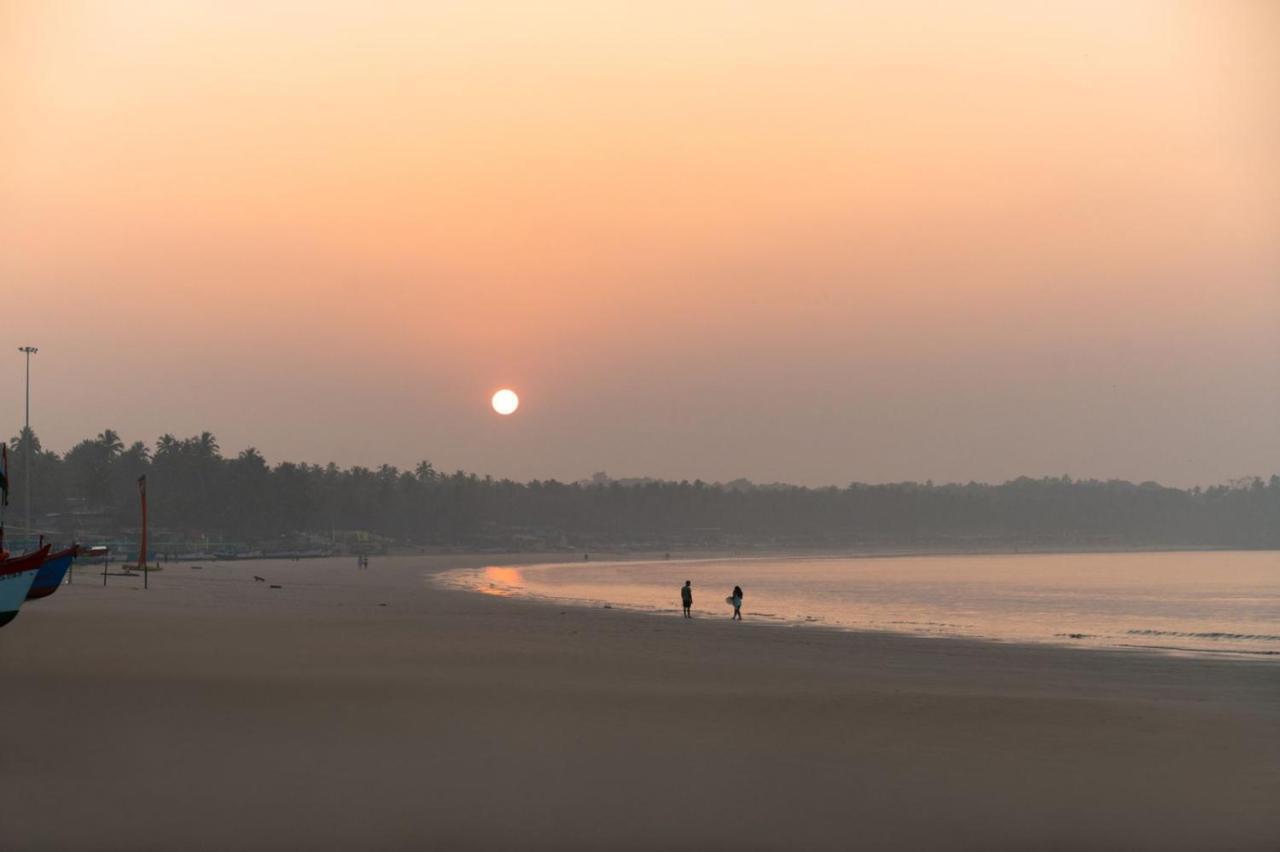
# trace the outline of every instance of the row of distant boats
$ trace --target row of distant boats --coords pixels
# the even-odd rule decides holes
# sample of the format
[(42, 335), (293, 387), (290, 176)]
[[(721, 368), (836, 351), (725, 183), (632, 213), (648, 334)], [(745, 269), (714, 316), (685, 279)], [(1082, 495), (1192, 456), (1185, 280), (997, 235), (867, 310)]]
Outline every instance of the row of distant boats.
[(80, 552), (78, 545), (51, 552), (51, 545), (43, 544), (39, 549), (19, 556), (9, 557), (7, 551), (0, 550), (0, 626), (7, 624), (17, 616), (24, 603), (46, 597), (55, 593), (61, 585), (73, 561)]

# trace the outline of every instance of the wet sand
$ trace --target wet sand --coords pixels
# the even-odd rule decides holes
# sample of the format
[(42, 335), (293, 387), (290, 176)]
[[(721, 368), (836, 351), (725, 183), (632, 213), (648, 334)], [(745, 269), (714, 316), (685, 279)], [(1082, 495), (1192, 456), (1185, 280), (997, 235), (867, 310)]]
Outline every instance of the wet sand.
[(435, 588), (423, 575), (449, 567), (522, 561), (518, 556), (377, 559), (362, 573), (353, 561), (209, 563), (199, 572), (177, 565), (153, 576), (149, 592), (121, 577), (104, 590), (88, 567), (50, 599), (33, 603), (0, 632), (0, 848), (5, 850), (294, 849), (800, 849), (1278, 849), (1280, 839), (1280, 665), (734, 624), (725, 618), (688, 621), (612, 610), (565, 608)]

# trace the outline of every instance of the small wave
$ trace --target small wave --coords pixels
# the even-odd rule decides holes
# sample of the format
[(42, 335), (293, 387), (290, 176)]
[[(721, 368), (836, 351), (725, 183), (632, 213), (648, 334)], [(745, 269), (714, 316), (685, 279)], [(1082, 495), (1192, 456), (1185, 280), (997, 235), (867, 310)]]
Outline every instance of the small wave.
[(1168, 631), (1152, 629), (1132, 629), (1127, 631), (1128, 635), (1161, 636), (1223, 640), (1280, 641), (1280, 635), (1260, 634), (1244, 634), (1224, 632), (1198, 632)]
[(1280, 656), (1280, 651), (1268, 650), (1211, 649), (1194, 647), (1183, 647), (1172, 645), (1153, 645), (1127, 644), (1121, 643), (1116, 647), (1129, 648), (1147, 651), (1157, 650), (1183, 653), (1195, 655), (1200, 654), (1217, 654), (1245, 658)]

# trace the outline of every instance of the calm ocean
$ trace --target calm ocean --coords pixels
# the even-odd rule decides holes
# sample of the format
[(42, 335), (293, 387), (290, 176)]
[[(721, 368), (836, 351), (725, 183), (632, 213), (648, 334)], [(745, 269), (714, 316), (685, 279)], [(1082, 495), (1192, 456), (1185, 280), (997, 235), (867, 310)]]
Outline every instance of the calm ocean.
[(745, 618), (794, 626), (813, 625), (859, 630), (881, 630), (928, 636), (959, 636), (1022, 642), (1047, 642), (1096, 647), (1136, 647), (1208, 655), (1280, 656), (1280, 551), (1202, 551), (1188, 552), (737, 559), (642, 562), (600, 562), (459, 570), (443, 575), (446, 583), (492, 594), (526, 596), (558, 601), (675, 614), (679, 613), (679, 586), (691, 579), (697, 617), (729, 618), (731, 610), (724, 600), (735, 584), (743, 586)]

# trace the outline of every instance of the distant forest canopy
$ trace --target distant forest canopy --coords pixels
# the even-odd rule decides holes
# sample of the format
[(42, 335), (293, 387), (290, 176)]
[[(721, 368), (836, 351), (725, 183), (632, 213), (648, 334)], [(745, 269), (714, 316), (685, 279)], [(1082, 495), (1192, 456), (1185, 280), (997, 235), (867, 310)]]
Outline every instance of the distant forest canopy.
[(147, 476), (150, 524), (156, 548), (182, 548), (186, 542), (219, 541), (245, 546), (336, 541), (340, 530), (385, 544), (473, 548), (568, 549), (608, 546), (626, 548), (895, 545), (948, 546), (1019, 545), (1280, 547), (1280, 475), (1208, 488), (1177, 489), (1146, 482), (1019, 478), (999, 485), (904, 483), (813, 488), (796, 486), (610, 479), (601, 473), (584, 482), (533, 481), (524, 483), (460, 472), (443, 473), (424, 461), (411, 470), (269, 462), (253, 447), (226, 458), (212, 433), (181, 439), (166, 434), (151, 448), (138, 441), (127, 446), (111, 429), (79, 443), (63, 455), (41, 448), (37, 436), (25, 430), (9, 444), (10, 505), (5, 518), (12, 534), (21, 534), (27, 441), (32, 450), (31, 511), (34, 529), (57, 539), (131, 538), (139, 523), (137, 479)]

